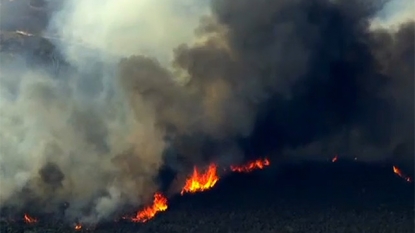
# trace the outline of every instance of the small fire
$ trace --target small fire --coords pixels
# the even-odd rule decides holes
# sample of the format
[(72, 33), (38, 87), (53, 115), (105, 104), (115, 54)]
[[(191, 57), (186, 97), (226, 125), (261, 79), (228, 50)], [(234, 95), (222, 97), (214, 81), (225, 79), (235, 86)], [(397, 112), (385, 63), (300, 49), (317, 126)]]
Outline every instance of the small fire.
[(82, 225), (78, 224), (76, 224), (74, 228), (76, 230), (81, 230), (82, 229)]
[(398, 167), (394, 166), (393, 167), (393, 172), (399, 176), (404, 179), (408, 182), (412, 182), (412, 179), (409, 177), (403, 174), (403, 173)]
[(331, 161), (334, 163), (335, 162), (338, 160), (338, 155), (335, 155), (332, 159)]
[(216, 184), (219, 179), (219, 177), (217, 174), (217, 167), (215, 164), (211, 164), (205, 172), (199, 172), (195, 166), (193, 172), (193, 173), (186, 181), (185, 185), (182, 190), (181, 192), (182, 196), (185, 193), (192, 193), (199, 192), (207, 190), (211, 188)]
[(270, 165), (270, 163), (268, 159), (259, 159), (248, 163), (244, 165), (238, 166), (232, 166), (230, 167), (231, 171), (235, 172), (239, 172), (248, 173), (254, 171), (252, 170), (262, 169), (265, 167)]
[(167, 198), (162, 194), (160, 193), (156, 193), (155, 192), (152, 206), (149, 206), (138, 212), (137, 212), (136, 217), (130, 219), (134, 222), (145, 222), (154, 217), (157, 212), (161, 212), (167, 210), (168, 206), (167, 202)]
[(27, 223), (36, 223), (37, 221), (38, 220), (32, 217), (27, 214), (24, 214), (24, 221)]

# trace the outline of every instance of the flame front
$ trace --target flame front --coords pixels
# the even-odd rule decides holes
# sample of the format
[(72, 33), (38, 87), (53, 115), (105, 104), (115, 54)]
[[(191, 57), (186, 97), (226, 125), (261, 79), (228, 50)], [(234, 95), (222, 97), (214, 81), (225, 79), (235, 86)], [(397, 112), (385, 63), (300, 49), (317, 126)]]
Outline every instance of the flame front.
[(199, 172), (196, 167), (194, 167), (193, 174), (187, 179), (185, 184), (181, 192), (182, 196), (185, 193), (192, 193), (199, 192), (207, 190), (211, 188), (216, 184), (219, 179), (218, 175), (217, 174), (217, 167), (215, 164), (211, 164), (207, 169), (205, 172)]
[[(184, 186), (181, 191), (181, 194), (188, 193), (202, 192), (203, 191), (208, 190), (215, 186), (219, 179), (217, 172), (217, 165), (212, 163), (207, 168), (205, 171), (201, 171), (196, 167), (194, 167), (192, 175), (187, 179)], [(153, 218), (158, 212), (162, 212), (168, 210), (168, 201), (166, 197), (161, 193), (158, 192), (154, 194), (152, 206), (148, 206), (141, 210), (137, 212), (136, 216), (131, 218), (129, 217), (123, 217), (124, 219), (128, 219), (133, 222), (139, 222), (143, 223)], [(270, 165), (269, 159), (260, 159), (240, 166), (231, 166), (231, 171), (236, 172), (242, 172), (247, 173), (257, 169), (262, 169), (265, 167)], [(26, 223), (34, 223), (38, 221), (34, 218), (29, 216), (30, 215), (24, 214), (24, 219)], [(80, 224), (76, 224), (73, 228), (77, 231), (82, 230), (84, 227)]]
[[(338, 160), (338, 155), (335, 155), (332, 159), (331, 161), (334, 163), (335, 162)], [(355, 159), (356, 161), (356, 158)]]
[(168, 209), (167, 199), (163, 194), (159, 193), (155, 193), (152, 206), (149, 206), (138, 212), (137, 211), (136, 217), (132, 218), (132, 221), (137, 222), (145, 222), (152, 218), (156, 215), (156, 213), (164, 211)]
[(239, 172), (248, 173), (254, 171), (252, 170), (262, 169), (265, 167), (270, 165), (270, 163), (268, 159), (259, 159), (248, 163), (244, 165), (238, 166), (232, 166), (230, 167), (231, 171), (235, 172)]
[(24, 221), (27, 223), (36, 223), (37, 221), (38, 220), (32, 217), (27, 214), (24, 214)]
[(394, 166), (393, 167), (393, 172), (399, 176), (404, 179), (408, 182), (412, 182), (412, 179), (409, 177), (403, 174), (403, 173), (398, 167)]
[[(203, 172), (199, 171), (197, 167), (194, 167), (192, 175), (187, 179), (185, 184), (181, 192), (182, 196), (185, 193), (191, 193), (200, 192), (211, 189), (218, 182), (219, 178), (217, 174), (217, 164), (210, 164), (207, 169)], [(168, 206), (168, 201), (166, 197), (161, 193), (158, 192), (154, 194), (153, 202), (151, 206), (146, 207), (142, 210), (137, 212), (135, 217), (129, 219), (134, 222), (140, 222), (144, 223), (153, 218), (158, 212), (162, 212), (167, 210)], [(231, 171), (236, 172), (240, 172), (247, 173), (257, 169), (262, 169), (270, 165), (270, 161), (266, 158), (253, 161), (241, 166), (230, 166)], [(397, 167), (393, 165), (393, 172), (408, 182), (412, 182), (411, 178), (403, 174), (403, 172)], [(29, 224), (30, 223), (36, 223), (38, 220), (32, 217), (27, 214), (24, 214), (24, 221)], [(74, 228), (77, 232), (83, 228), (81, 224), (76, 224)], [(330, 160), (335, 163), (338, 159), (337, 155)]]

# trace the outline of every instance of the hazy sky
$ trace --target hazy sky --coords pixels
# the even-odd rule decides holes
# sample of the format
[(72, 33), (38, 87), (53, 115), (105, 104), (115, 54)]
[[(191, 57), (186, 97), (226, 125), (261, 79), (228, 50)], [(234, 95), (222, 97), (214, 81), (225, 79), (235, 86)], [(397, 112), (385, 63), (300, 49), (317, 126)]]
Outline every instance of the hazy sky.
[(415, 1), (413, 0), (391, 0), (385, 7), (385, 8), (379, 15), (380, 18), (383, 19), (387, 19), (395, 16), (403, 11), (411, 10), (414, 11)]

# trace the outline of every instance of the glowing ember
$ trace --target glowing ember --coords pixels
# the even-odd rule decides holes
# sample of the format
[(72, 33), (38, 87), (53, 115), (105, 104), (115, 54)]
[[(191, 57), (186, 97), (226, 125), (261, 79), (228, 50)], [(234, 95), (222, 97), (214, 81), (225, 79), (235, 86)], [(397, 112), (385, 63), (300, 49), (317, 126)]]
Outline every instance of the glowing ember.
[(338, 156), (336, 154), (335, 157), (333, 157), (331, 161), (334, 163), (335, 162), (338, 160)]
[(149, 206), (138, 212), (137, 213), (136, 217), (131, 219), (134, 222), (145, 222), (154, 217), (157, 212), (161, 212), (167, 210), (168, 206), (167, 202), (167, 198), (162, 195), (164, 194), (159, 193), (155, 193), (152, 206)]
[(211, 164), (205, 172), (200, 173), (197, 169), (198, 168), (194, 167), (193, 174), (187, 179), (184, 187), (183, 188), (181, 192), (182, 196), (185, 193), (192, 193), (199, 192), (207, 190), (211, 188), (216, 184), (219, 179), (218, 175), (217, 174), (217, 167), (215, 164)]
[(409, 177), (403, 174), (402, 172), (398, 167), (394, 166), (393, 167), (393, 172), (399, 176), (404, 179), (408, 182), (412, 182), (412, 179)]
[(258, 160), (250, 162), (247, 164), (239, 166), (232, 166), (230, 167), (231, 171), (235, 172), (239, 172), (248, 173), (254, 171), (252, 170), (262, 169), (265, 167), (270, 165), (270, 163), (268, 159), (258, 159)]
[(24, 217), (24, 221), (27, 223), (36, 223), (37, 221), (38, 220), (32, 217), (27, 214), (25, 214)]
[(75, 225), (74, 229), (77, 230), (81, 230), (82, 229), (82, 225), (78, 224), (76, 225)]

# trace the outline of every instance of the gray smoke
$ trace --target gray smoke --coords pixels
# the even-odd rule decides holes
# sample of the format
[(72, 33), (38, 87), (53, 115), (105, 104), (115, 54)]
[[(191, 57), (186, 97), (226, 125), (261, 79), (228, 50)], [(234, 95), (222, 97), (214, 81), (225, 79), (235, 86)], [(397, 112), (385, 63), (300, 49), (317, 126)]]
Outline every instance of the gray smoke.
[[(335, 154), (365, 161), (391, 160), (413, 160), (413, 136), (414, 26), (413, 18), (406, 17), (404, 21), (394, 19), (387, 29), (373, 19), (387, 1), (327, 1), (323, 0), (307, 1), (234, 1), (218, 0), (212, 2), (212, 17), (204, 19), (197, 31), (200, 38), (196, 44), (179, 46), (175, 51), (172, 71), (147, 58), (135, 56), (120, 62), (121, 81), (127, 80), (131, 92), (140, 95), (155, 110), (158, 127), (172, 131), (171, 141), (177, 153), (195, 163), (205, 159), (204, 153), (221, 157), (221, 152), (239, 146), (247, 150), (246, 145), (252, 145), (248, 150), (257, 155), (277, 154), (295, 158), (321, 159), (331, 157)], [(187, 83), (173, 85), (170, 80), (179, 74)], [(413, 12), (413, 7), (407, 11)]]
[[(130, 103), (130, 94), (125, 91), (117, 79), (117, 62), (123, 56), (148, 53), (167, 61), (173, 47), (190, 39), (203, 8), (196, 6), (190, 12), (184, 12), (184, 6), (191, 6), (192, 2), (182, 1), (182, 6), (175, 6), (179, 2), (166, 0), (161, 6), (150, 1), (70, 1), (44, 2), (43, 7), (35, 9), (25, 1), (1, 2), (2, 51), (1, 84), (0, 151), (1, 177), (0, 207), (13, 206), (23, 210), (29, 208), (41, 213), (57, 212), (63, 203), (69, 203), (64, 216), (69, 221), (93, 222), (111, 217), (114, 212), (126, 205), (138, 206), (151, 199), (152, 193), (158, 189), (155, 179), (162, 164), (162, 155), (166, 145), (163, 129), (156, 127), (154, 113), (139, 97)], [(31, 17), (33, 23), (41, 17), (43, 24), (27, 24), (26, 17)], [(166, 36), (165, 31), (173, 30), (178, 33), (174, 36)], [(187, 28), (180, 27), (187, 24)]]
[[(0, 182), (0, 207), (11, 206), (23, 209), (33, 205), (39, 212), (57, 212), (63, 203), (69, 203), (64, 216), (70, 221), (93, 222), (108, 219), (128, 205), (138, 206), (146, 202), (159, 187), (156, 177), (163, 165), (185, 175), (189, 165), (216, 161), (228, 165), (253, 155), (313, 159), (330, 157), (336, 153), (369, 161), (378, 161), (391, 158), (404, 161), (413, 159), (414, 20), (410, 16), (386, 25), (374, 20), (385, 1), (281, 0), (277, 1), (215, 0), (208, 2), (184, 0), (139, 1), (121, 0), (97, 0), (71, 1), (67, 0), (48, 8), (48, 26), (31, 28), (29, 37), (17, 36), (21, 43), (1, 51), (2, 61), (0, 87)], [(41, 34), (49, 43), (36, 36)]]

